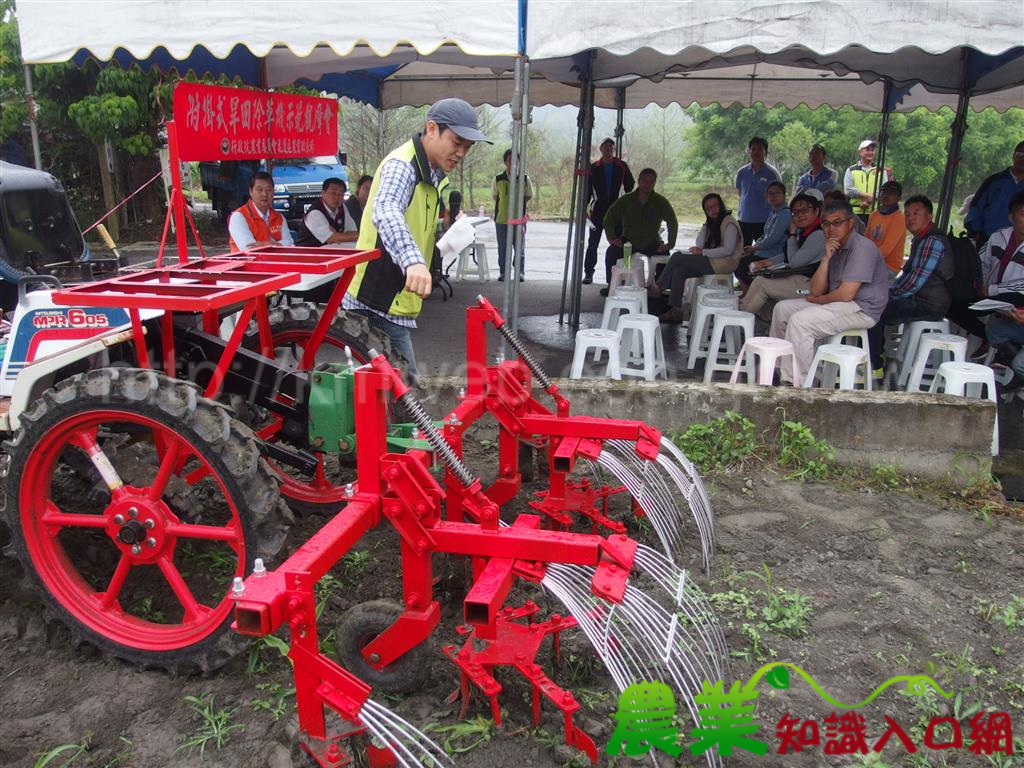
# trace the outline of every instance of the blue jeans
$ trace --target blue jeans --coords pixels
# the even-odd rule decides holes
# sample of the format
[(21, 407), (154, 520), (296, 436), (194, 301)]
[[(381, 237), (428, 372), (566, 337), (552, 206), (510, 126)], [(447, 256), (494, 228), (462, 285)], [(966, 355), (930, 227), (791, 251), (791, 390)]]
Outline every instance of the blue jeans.
[[(497, 241), (498, 254), (499, 274), (503, 276), (506, 274), (506, 248), (509, 225), (495, 222), (495, 226)], [(520, 276), (524, 275), (525, 265), (524, 260), (521, 253), (517, 253), (514, 260), (518, 261), (519, 272)], [(513, 249), (516, 247), (513, 242)], [(525, 234), (524, 236), (524, 245), (525, 243)]]
[(370, 326), (388, 336), (391, 342), (392, 348), (404, 357), (408, 365), (408, 383), (412, 385), (418, 385), (417, 368), (411, 333), (412, 329), (395, 323), (376, 313), (360, 309), (346, 310), (346, 311), (366, 317)]
[[(989, 322), (986, 328), (986, 335), (989, 343), (998, 348), (1009, 343), (1024, 345), (1024, 326), (1009, 318), (999, 317), (994, 317)], [(1020, 349), (1012, 360), (1011, 367), (1015, 374), (1024, 378), (1024, 349)]]
[(879, 320), (868, 332), (872, 369), (882, 368), (882, 356), (885, 330), (885, 326), (922, 320), (935, 321), (943, 319), (943, 315), (919, 300), (915, 294), (904, 298), (890, 298)]

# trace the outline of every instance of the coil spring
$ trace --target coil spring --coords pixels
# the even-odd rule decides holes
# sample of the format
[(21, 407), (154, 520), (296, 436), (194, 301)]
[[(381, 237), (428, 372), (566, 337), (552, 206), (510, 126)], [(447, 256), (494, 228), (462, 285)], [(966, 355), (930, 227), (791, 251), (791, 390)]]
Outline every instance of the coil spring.
[(447, 442), (424, 410), (422, 406), (412, 393), (411, 389), (402, 394), (398, 399), (406, 408), (423, 436), (442, 460), (446, 466), (467, 488), (474, 483), (476, 479)]
[(544, 389), (548, 389), (551, 385), (550, 379), (539, 365), (534, 359), (519, 337), (510, 330), (507, 323), (503, 323), (498, 330), (510, 345), (527, 365), (538, 381)]

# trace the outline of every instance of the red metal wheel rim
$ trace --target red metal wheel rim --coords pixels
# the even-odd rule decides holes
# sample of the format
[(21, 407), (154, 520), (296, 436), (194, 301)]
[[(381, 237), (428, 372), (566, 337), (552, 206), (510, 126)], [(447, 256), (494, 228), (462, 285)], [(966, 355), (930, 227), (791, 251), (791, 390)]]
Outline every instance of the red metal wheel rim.
[[(206, 606), (203, 595), (197, 598), (175, 560), (181, 540), (216, 541), (235, 553), (234, 576), (245, 575), (245, 535), (238, 509), (217, 472), (196, 447), (163, 424), (140, 414), (110, 409), (86, 411), (60, 421), (45, 432), (26, 461), (19, 496), (20, 524), (27, 551), (42, 584), (63, 609), (89, 630), (120, 645), (150, 652), (165, 652), (189, 647), (208, 637), (220, 627), (232, 609), (229, 593), (230, 581)], [(53, 472), (65, 448), (85, 442), (101, 425), (115, 423), (151, 429), (158, 466), (149, 486), (126, 485), (112, 492), (110, 502), (98, 515), (62, 511), (52, 499)], [(183, 522), (161, 498), (169, 479), (178, 475), (190, 457), (200, 464), (200, 478), (211, 477), (220, 493), (224, 519), (219, 525), (201, 525)], [(183, 617), (179, 623), (163, 623), (136, 616), (122, 606), (119, 597), (131, 569), (155, 565), (171, 593), (179, 602)], [(70, 527), (104, 529), (110, 545), (122, 551), (105, 590), (101, 591), (91, 586), (74, 559), (59, 540), (58, 532)], [(141, 548), (140, 556), (132, 555), (130, 545), (110, 535), (119, 525), (113, 518), (130, 508), (142, 511), (139, 517), (154, 525), (145, 535), (158, 543)]]

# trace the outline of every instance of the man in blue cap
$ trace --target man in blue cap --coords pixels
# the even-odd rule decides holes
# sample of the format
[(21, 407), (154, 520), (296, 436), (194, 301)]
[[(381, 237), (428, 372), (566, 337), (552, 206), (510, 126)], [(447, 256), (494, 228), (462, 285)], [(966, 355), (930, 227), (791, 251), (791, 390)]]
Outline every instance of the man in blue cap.
[(359, 265), (343, 302), (344, 309), (367, 317), (370, 325), (388, 335), (394, 348), (406, 358), (411, 382), (416, 382), (417, 369), (411, 334), (425, 297), (432, 292), (430, 264), (434, 249), (440, 194), (448, 184), (447, 177), (477, 141), (492, 143), (480, 130), (475, 110), (462, 99), (448, 98), (437, 102), (429, 109), (424, 130), (385, 157), (374, 175), (357, 243), (358, 249), (381, 249), (380, 259)]

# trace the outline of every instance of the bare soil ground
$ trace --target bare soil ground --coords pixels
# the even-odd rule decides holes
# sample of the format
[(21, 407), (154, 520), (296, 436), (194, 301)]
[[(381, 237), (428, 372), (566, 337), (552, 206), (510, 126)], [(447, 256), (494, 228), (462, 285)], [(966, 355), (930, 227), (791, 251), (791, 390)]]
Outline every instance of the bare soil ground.
[[(776, 691), (762, 681), (755, 721), (770, 752), (761, 758), (738, 751), (728, 765), (1008, 765), (962, 751), (929, 751), (922, 746), (924, 728), (933, 716), (950, 714), (966, 725), (976, 706), (1009, 712), (1024, 735), (1024, 606), (1016, 596), (1024, 596), (1024, 520), (1019, 513), (971, 512), (955, 500), (914, 489), (891, 477), (831, 484), (785, 479), (773, 471), (761, 468), (742, 472), (719, 472), (706, 479), (717, 516), (719, 546), (711, 574), (698, 576), (718, 609), (732, 654), (732, 678), (744, 682), (767, 660), (789, 661), (809, 672), (839, 702), (858, 702), (890, 676), (927, 673), (959, 699), (905, 696), (892, 687), (864, 709), (869, 747), (882, 735), (886, 713), (910, 733), (921, 750), (909, 757), (894, 738), (878, 758), (825, 756), (822, 746), (808, 747), (801, 756), (780, 757), (774, 728), (784, 713), (818, 720), (824, 740), (824, 717), (835, 710), (794, 674), (789, 689)], [(39, 600), (25, 588), (17, 562), (4, 557), (0, 561), (0, 765), (31, 768), (47, 750), (63, 744), (86, 744), (84, 752), (66, 751), (48, 765), (99, 766), (243, 766), (279, 768), (302, 764), (294, 745), (294, 700), (289, 663), (267, 642), (208, 677), (178, 678), (104, 659), (88, 646), (73, 648), (70, 633), (45, 613)], [(489, 728), (485, 701), (474, 695), (464, 732), (434, 731), (436, 741), (450, 740), (456, 764), (478, 768), (586, 764), (561, 741), (561, 722), (547, 709), (541, 729), (531, 729), (526, 686), (507, 675), (504, 728)], [(340, 562), (323, 594), (327, 604), (319, 627), (326, 641), (343, 611), (358, 601), (400, 597), (396, 536), (390, 529), (379, 529), (359, 543), (358, 554)], [(457, 683), (455, 668), (440, 652), (441, 645), (459, 641), (454, 629), (461, 613), (456, 578), (443, 581), (445, 615), (431, 645), (428, 681), (409, 696), (378, 699), (421, 728), (443, 729), (458, 725), (457, 706), (444, 702)], [(561, 667), (544, 660), (550, 673), (585, 703), (578, 720), (603, 750), (611, 735), (618, 695), (579, 633), (566, 638)], [(203, 720), (186, 702), (187, 695), (204, 699), (232, 728), (224, 745), (185, 746), (202, 733)], [(292, 541), (302, 542), (322, 523), (307, 517), (293, 526)], [(470, 466), (483, 471), (492, 448), (486, 441), (470, 456)], [(687, 754), (673, 764), (704, 765)], [(602, 758), (602, 764), (625, 765), (633, 760)], [(523, 590), (551, 611), (559, 606)]]

